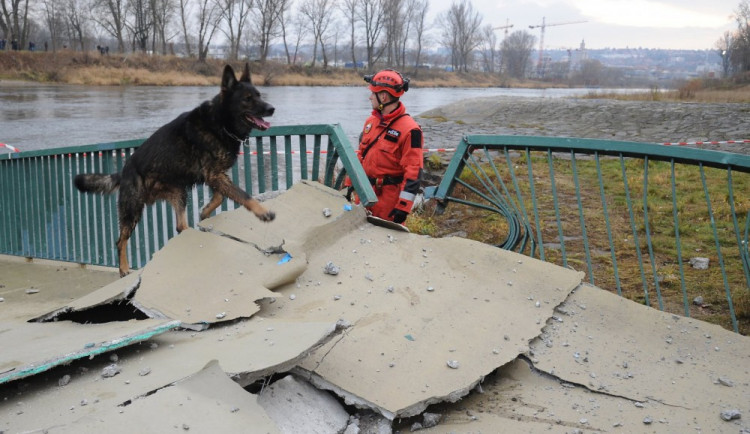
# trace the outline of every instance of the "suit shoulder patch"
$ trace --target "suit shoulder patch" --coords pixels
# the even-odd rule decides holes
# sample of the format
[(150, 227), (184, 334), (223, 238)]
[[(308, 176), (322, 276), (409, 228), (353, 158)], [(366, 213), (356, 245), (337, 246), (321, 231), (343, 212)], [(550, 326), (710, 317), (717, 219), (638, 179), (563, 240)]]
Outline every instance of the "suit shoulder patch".
[(422, 134), (421, 130), (417, 129), (413, 129), (412, 131), (411, 129), (411, 147), (414, 148), (422, 148)]

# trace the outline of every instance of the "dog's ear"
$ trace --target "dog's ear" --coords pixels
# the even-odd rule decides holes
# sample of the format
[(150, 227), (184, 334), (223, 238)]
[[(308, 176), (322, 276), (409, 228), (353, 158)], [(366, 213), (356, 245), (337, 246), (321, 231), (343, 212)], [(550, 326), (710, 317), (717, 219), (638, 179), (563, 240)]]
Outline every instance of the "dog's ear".
[(221, 87), (221, 91), (225, 91), (233, 87), (237, 82), (236, 77), (234, 71), (230, 65), (226, 65), (223, 72)]
[(241, 82), (247, 82), (251, 84), (252, 84), (251, 77), (250, 69), (249, 67), (249, 63), (246, 62), (243, 72), (240, 79)]

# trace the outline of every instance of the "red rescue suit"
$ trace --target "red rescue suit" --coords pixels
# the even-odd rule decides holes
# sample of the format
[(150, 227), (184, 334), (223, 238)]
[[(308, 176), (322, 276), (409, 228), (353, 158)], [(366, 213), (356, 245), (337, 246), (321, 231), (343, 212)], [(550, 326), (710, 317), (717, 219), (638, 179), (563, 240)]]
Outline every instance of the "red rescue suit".
[(398, 108), (387, 115), (383, 115), (375, 109), (365, 123), (361, 134), (358, 154), (363, 167), (378, 198), (378, 202), (368, 209), (374, 216), (392, 221), (394, 216), (389, 216), (394, 209), (410, 213), (421, 183), (423, 164), (423, 138), (421, 128), (405, 110), (405, 106), (399, 102)]

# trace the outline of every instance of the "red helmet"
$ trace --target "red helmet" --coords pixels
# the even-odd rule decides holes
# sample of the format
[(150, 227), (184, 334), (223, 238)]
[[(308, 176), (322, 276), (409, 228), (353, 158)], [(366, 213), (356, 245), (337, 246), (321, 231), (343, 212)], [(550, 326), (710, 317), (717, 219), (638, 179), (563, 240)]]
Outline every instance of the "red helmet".
[(368, 75), (364, 76), (364, 80), (369, 84), (369, 89), (373, 92), (387, 91), (388, 93), (397, 98), (403, 95), (409, 88), (409, 79), (402, 76), (398, 71), (391, 69), (385, 69), (373, 75)]

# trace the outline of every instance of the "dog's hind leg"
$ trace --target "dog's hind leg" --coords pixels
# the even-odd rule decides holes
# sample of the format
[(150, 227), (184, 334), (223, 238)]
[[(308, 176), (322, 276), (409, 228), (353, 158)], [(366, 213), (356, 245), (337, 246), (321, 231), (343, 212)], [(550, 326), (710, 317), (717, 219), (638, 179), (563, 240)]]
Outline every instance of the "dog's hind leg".
[(127, 255), (127, 243), (133, 232), (141, 217), (142, 211), (145, 205), (140, 184), (122, 183), (120, 193), (118, 201), (119, 228), (120, 232), (118, 240), (116, 244), (119, 256), (119, 268), (120, 276), (123, 277), (130, 273), (129, 263)]
[(219, 207), (223, 200), (224, 196), (218, 192), (214, 191), (209, 203), (205, 205), (200, 214), (200, 220), (203, 220), (209, 217), (214, 210)]
[(123, 277), (130, 273), (129, 263), (127, 255), (127, 244), (130, 237), (135, 226), (135, 224), (131, 225), (127, 224), (127, 225), (120, 224), (120, 234), (116, 245), (118, 250), (119, 260), (119, 271), (120, 277)]
[[(266, 209), (256, 200), (251, 197), (244, 191), (232, 183), (231, 179), (224, 173), (220, 173), (209, 178), (205, 181), (214, 191), (215, 196), (219, 194), (225, 196), (242, 205), (249, 211), (254, 213), (256, 217), (265, 222), (272, 221), (275, 217), (275, 213)], [(210, 204), (214, 202), (213, 198)]]
[(180, 233), (188, 228), (188, 222), (186, 209), (187, 199), (187, 191), (183, 188), (182, 190), (176, 191), (169, 195), (167, 199), (173, 208), (176, 216), (176, 221), (177, 223), (176, 230)]

